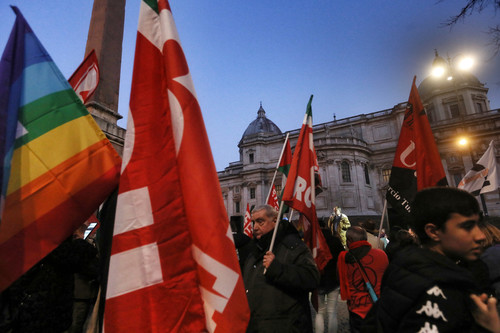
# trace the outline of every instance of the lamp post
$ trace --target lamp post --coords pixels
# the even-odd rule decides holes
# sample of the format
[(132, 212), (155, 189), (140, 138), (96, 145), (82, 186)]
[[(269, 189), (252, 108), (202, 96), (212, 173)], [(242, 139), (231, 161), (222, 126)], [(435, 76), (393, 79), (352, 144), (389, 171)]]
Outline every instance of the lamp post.
[[(468, 137), (461, 137), (458, 142), (459, 145), (467, 148), (472, 164), (472, 168), (474, 168), (475, 163), (470, 141), (472, 136), (470, 132), (465, 129), (463, 118), (467, 113), (464, 108), (465, 104), (462, 106), (459, 96), (457, 82), (457, 77), (460, 71), (466, 71), (471, 69), (474, 64), (474, 59), (468, 56), (466, 56), (460, 53), (452, 57), (447, 55), (446, 60), (439, 56), (438, 52), (435, 48), (435, 58), (432, 65), (432, 76), (439, 78), (446, 74), (446, 80), (451, 82), (453, 85), (454, 92), (457, 103), (458, 110), (462, 131), (466, 133), (468, 132)], [(483, 210), (485, 216), (489, 215), (487, 209), (483, 194), (479, 194)]]
[(465, 110), (463, 110), (460, 100), (458, 92), (457, 80), (456, 75), (461, 71), (467, 71), (471, 69), (474, 65), (474, 60), (471, 56), (466, 56), (460, 53), (452, 57), (451, 58), (448, 54), (446, 60), (439, 55), (437, 50), (435, 48), (435, 58), (432, 64), (432, 75), (437, 78), (441, 77), (446, 74), (446, 80), (452, 82), (457, 103), (458, 111), (459, 115), (462, 121), (462, 116), (466, 114)]
[[(459, 146), (466, 147), (468, 150), (472, 165), (472, 169), (473, 169), (476, 163), (475, 163), (470, 141), (470, 139), (466, 137), (461, 137), (458, 142)], [(481, 194), (479, 194), (483, 210), (484, 215), (488, 217), (488, 212), (486, 204), (484, 197), (484, 195), (480, 193)], [(464, 167), (465, 169), (465, 164)]]

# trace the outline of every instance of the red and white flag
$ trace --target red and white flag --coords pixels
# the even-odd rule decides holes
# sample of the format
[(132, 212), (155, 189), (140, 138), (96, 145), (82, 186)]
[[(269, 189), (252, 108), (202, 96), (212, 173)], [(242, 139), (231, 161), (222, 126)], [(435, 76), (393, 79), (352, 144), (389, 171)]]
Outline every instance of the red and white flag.
[(249, 310), (234, 244), (204, 123), (190, 74), (179, 39), (169, 4), (166, 0), (141, 1), (129, 112), (109, 269), (104, 320), (105, 332), (245, 332), (249, 317)]
[(98, 86), (100, 75), (99, 77), (99, 72), (98, 61), (94, 50), (92, 50), (77, 69), (68, 80), (70, 84), (84, 104), (85, 104), (90, 97), (94, 92)]
[(293, 156), (292, 162), (285, 187), (282, 200), (290, 207), (300, 212), (306, 217), (310, 224), (310, 236), (305, 240), (312, 252), (318, 267), (321, 271), (332, 257), (323, 235), (320, 229), (317, 217), (315, 203), (315, 175), (317, 168), (316, 154), (313, 142), (312, 119), (312, 110), (311, 105), (313, 96), (311, 95), (297, 143)]
[(251, 216), (249, 204), (247, 202), (247, 207), (244, 218), (244, 234), (249, 237), (252, 238), (253, 238), (253, 228), (251, 220)]
[(279, 211), (279, 204), (276, 189), (274, 183), (272, 186), (271, 192), (268, 199), (267, 204), (271, 206), (277, 211)]

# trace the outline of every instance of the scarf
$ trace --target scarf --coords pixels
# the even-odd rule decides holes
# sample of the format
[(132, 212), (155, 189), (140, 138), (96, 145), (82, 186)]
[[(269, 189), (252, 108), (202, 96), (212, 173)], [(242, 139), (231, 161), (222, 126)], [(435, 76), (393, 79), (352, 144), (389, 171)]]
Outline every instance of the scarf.
[[(348, 265), (345, 258), (348, 252), (349, 251), (342, 251), (339, 256), (337, 264), (337, 268), (339, 277), (340, 288), (341, 300), (348, 300), (350, 297), (348, 277)], [(362, 240), (361, 241), (357, 241), (349, 244), (349, 250), (353, 250), (360, 247), (365, 246), (369, 246), (371, 249), (371, 245), (368, 241)]]

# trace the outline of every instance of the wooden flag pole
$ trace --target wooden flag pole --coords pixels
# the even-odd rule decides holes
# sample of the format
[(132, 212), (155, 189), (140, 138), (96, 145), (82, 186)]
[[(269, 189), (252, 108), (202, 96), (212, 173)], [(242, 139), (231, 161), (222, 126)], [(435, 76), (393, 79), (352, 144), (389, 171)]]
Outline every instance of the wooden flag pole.
[(384, 205), (382, 215), (379, 226), (379, 230), (377, 239), (377, 243), (378, 245), (381, 237), (381, 232), (385, 215), (386, 215), (387, 207), (387, 199), (384, 200)]
[[(280, 220), (281, 220), (280, 217), (282, 213), (284, 203), (281, 200), (280, 207), (279, 212), (278, 212), (276, 224), (274, 229), (270, 245), (269, 250), (270, 251), (272, 252), (274, 245), (276, 237), (279, 224)], [(264, 270), (263, 274), (266, 274), (267, 269), (265, 267)]]

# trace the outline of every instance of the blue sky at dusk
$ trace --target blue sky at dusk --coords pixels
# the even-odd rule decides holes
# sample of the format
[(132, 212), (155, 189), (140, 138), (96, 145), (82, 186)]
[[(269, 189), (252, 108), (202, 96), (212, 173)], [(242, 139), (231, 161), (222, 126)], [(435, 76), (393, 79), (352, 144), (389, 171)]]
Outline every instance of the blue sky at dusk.
[[(447, 18), (459, 12), (466, 1), (406, 0), (350, 1), (316, 0), (311, 1), (277, 0), (267, 1), (186, 0), (170, 2), (206, 125), (217, 169), (222, 170), (230, 163), (239, 159), (237, 144), (249, 123), (255, 119), (261, 101), (267, 115), (283, 132), (300, 128), (309, 96), (313, 94), (313, 121), (317, 124), (333, 120), (333, 113), (339, 119), (386, 109), (407, 100), (413, 76), (417, 74), (417, 85), (429, 75), (435, 47), (443, 57), (465, 54), (474, 55), (478, 64), (472, 71), (490, 90), (488, 94), (492, 109), (500, 108), (500, 55), (493, 57), (487, 33), (488, 27), (499, 24), (500, 18), (492, 7), (468, 17), (450, 29), (442, 26)], [(93, 1), (58, 0), (36, 1), (8, 0), (0, 4), (0, 45), (2, 53), (15, 19), (9, 4), (19, 8), (64, 75), (68, 78), (83, 59)], [(128, 0), (126, 6), (119, 112), (124, 118), (118, 125), (126, 127), (139, 7), (139, 1)]]

